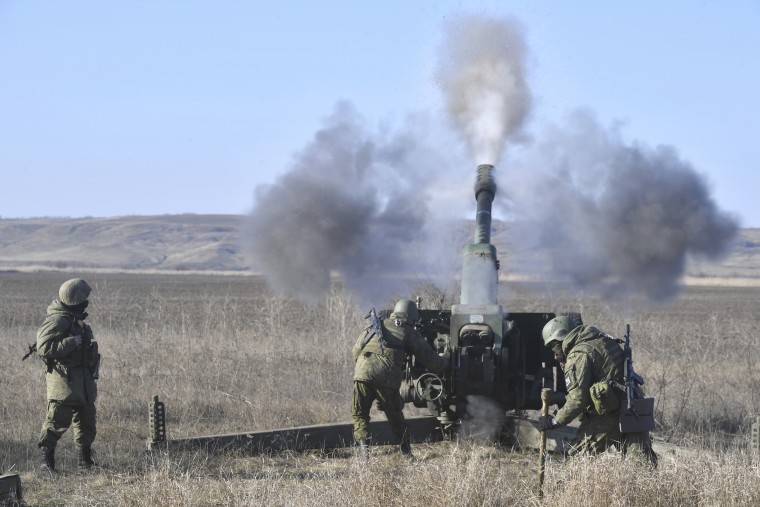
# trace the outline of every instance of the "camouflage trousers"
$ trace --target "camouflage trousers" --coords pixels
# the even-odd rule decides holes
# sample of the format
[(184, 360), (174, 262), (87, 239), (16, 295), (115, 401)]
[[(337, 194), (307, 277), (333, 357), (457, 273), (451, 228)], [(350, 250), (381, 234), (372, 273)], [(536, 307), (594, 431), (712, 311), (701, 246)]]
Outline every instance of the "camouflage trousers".
[(94, 402), (83, 405), (74, 405), (64, 404), (54, 400), (49, 400), (46, 418), (43, 424), (38, 443), (40, 448), (55, 448), (58, 441), (68, 428), (73, 425), (75, 443), (81, 447), (90, 447), (96, 437), (96, 410)]
[(582, 420), (578, 430), (576, 439), (571, 443), (568, 453), (570, 457), (581, 454), (594, 455), (604, 452), (613, 446), (620, 451), (626, 457), (654, 468), (657, 466), (657, 456), (653, 450), (649, 432), (621, 433), (619, 427), (619, 414), (616, 412), (611, 414), (586, 416)]
[(354, 381), (354, 389), (352, 411), (353, 426), (354, 428), (353, 435), (356, 442), (370, 438), (369, 428), (370, 416), (370, 410), (373, 402), (377, 400), (379, 409), (384, 412), (388, 420), (395, 443), (401, 443), (409, 440), (406, 421), (403, 412), (403, 401), (397, 389), (378, 387), (369, 382), (359, 381)]

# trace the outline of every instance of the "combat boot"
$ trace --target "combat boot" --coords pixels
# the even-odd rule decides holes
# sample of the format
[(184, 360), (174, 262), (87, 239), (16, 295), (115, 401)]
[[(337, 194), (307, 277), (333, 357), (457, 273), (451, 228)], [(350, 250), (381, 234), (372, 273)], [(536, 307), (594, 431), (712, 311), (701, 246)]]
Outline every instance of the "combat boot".
[(43, 447), (41, 448), (42, 454), (41, 468), (46, 471), (55, 472), (55, 448)]
[(357, 458), (365, 462), (369, 460), (370, 455), (369, 444), (368, 440), (365, 439), (358, 441)]
[(403, 457), (410, 462), (415, 462), (416, 459), (411, 450), (411, 446), (410, 442), (402, 442), (400, 446), (400, 450)]
[(93, 453), (92, 449), (88, 446), (82, 446), (79, 451), (78, 466), (79, 470), (87, 470), (92, 468), (95, 464), (93, 460)]

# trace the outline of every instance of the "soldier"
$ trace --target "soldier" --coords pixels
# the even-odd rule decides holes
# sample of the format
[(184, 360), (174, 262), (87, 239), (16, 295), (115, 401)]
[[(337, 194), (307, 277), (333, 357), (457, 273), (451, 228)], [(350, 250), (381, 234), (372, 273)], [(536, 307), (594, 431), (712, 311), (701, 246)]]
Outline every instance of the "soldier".
[(100, 356), (90, 326), (84, 323), (91, 287), (83, 279), (70, 279), (61, 285), (58, 299), (54, 299), (47, 309), (47, 317), (37, 332), (37, 352), (47, 365), (46, 377), (48, 408), (39, 439), (38, 445), (42, 451), (42, 467), (51, 471), (55, 471), (55, 450), (57, 442), (73, 421), (75, 441), (79, 448), (78, 466), (82, 469), (89, 469), (94, 465), (91, 446), (96, 436), (96, 412), (95, 403), (97, 395), (96, 381), (98, 374)]
[(545, 345), (553, 350), (557, 359), (562, 363), (568, 392), (564, 406), (553, 416), (540, 416), (538, 430), (543, 431), (567, 424), (579, 416), (581, 421), (576, 439), (572, 444), (569, 452), (570, 456), (582, 453), (595, 455), (615, 445), (626, 455), (647, 463), (654, 468), (657, 464), (657, 457), (652, 448), (649, 432), (621, 433), (619, 426), (619, 407), (624, 403), (625, 395), (620, 389), (611, 389), (609, 395), (615, 397), (611, 410), (601, 414), (595, 409), (591, 395), (591, 386), (601, 382), (615, 381), (618, 385), (624, 384), (624, 370), (625, 354), (618, 341), (592, 326), (578, 325), (568, 316), (559, 316), (546, 324), (542, 332)]
[(364, 459), (369, 458), (369, 431), (370, 411), (373, 401), (378, 400), (378, 408), (384, 411), (389, 422), (395, 443), (400, 444), (400, 452), (409, 459), (413, 459), (407, 425), (402, 411), (404, 403), (399, 392), (406, 360), (406, 354), (412, 354), (432, 372), (439, 372), (447, 366), (447, 359), (440, 357), (414, 328), (413, 324), (419, 317), (417, 306), (414, 301), (403, 299), (397, 302), (391, 315), (382, 322), (380, 334), (369, 327), (360, 335), (353, 348), (353, 356), (355, 361), (354, 388), (352, 415), (354, 426), (354, 438), (359, 446), (359, 456)]

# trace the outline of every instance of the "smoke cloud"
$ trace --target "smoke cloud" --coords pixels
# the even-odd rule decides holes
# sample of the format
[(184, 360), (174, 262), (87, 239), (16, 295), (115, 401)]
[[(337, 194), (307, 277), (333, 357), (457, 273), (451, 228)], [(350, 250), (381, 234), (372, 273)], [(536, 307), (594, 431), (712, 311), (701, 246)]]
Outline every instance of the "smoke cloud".
[[(516, 181), (500, 196), (509, 200), (508, 208), (516, 219), (512, 236), (519, 239), (513, 246), (519, 261), (533, 271), (541, 270), (570, 279), (581, 287), (602, 289), (607, 296), (640, 295), (655, 301), (667, 300), (677, 294), (679, 278), (683, 275), (689, 255), (715, 260), (725, 254), (737, 232), (738, 225), (735, 219), (718, 208), (703, 177), (670, 146), (647, 147), (643, 144), (625, 144), (617, 127), (603, 129), (589, 111), (577, 111), (565, 127), (551, 126), (524, 159), (509, 164), (517, 172)], [(549, 260), (543, 267), (525, 260), (536, 257), (536, 252), (543, 252)]]
[[(350, 104), (340, 103), (308, 146), (295, 156), (290, 169), (273, 184), (256, 190), (246, 233), (254, 262), (278, 293), (315, 303), (331, 290), (331, 275), (337, 274), (362, 301), (378, 305), (395, 296), (409, 297), (412, 287), (433, 282), (445, 294), (452, 289), (461, 261), (461, 221), (454, 222), (445, 210), (462, 210), (470, 199), (475, 163), (494, 163), (499, 187), (496, 204), (506, 208), (512, 256), (503, 260), (504, 270), (567, 278), (579, 287), (600, 289), (610, 296), (640, 295), (659, 302), (675, 296), (689, 256), (717, 259), (729, 248), (738, 228), (736, 220), (717, 207), (703, 178), (669, 146), (650, 147), (623, 142), (618, 127), (602, 128), (590, 112), (577, 112), (565, 126), (551, 126), (528, 141), (523, 129), (531, 107), (531, 94), (525, 78), (526, 46), (521, 25), (516, 20), (464, 15), (447, 24), (437, 75), (449, 116), (459, 135), (463, 135), (475, 162), (471, 171), (459, 164), (449, 142), (430, 143), (425, 136), (442, 135), (419, 114), (401, 132), (368, 128)], [(523, 143), (509, 152), (510, 160), (497, 164), (507, 143)]]
[(462, 418), (460, 435), (465, 438), (479, 442), (488, 442), (493, 441), (498, 434), (504, 422), (504, 410), (493, 400), (481, 395), (471, 395), (467, 397), (467, 410), (466, 417)]
[(295, 157), (292, 167), (272, 185), (258, 188), (254, 197), (254, 205), (247, 222), (247, 237), (255, 266), (264, 272), (271, 288), (280, 294), (312, 303), (320, 301), (331, 289), (331, 274), (338, 274), (346, 285), (365, 302), (382, 305), (388, 297), (407, 293), (416, 276), (429, 278), (441, 265), (444, 272), (449, 269), (443, 260), (437, 263), (417, 252), (431, 250), (430, 245), (424, 249), (418, 244), (429, 240), (425, 227), (428, 214), (428, 196), (425, 191), (426, 168), (436, 164), (438, 158), (424, 149), (422, 136), (369, 130), (351, 105), (344, 102), (339, 104), (309, 145)]
[(438, 83), (444, 95), (448, 113), (455, 128), (464, 136), (475, 164), (486, 163), (497, 164), (507, 142), (518, 138), (531, 106), (531, 94), (525, 78), (525, 62), (526, 47), (521, 24), (515, 19), (500, 19), (470, 15), (452, 19), (446, 27), (446, 36), (437, 72)]

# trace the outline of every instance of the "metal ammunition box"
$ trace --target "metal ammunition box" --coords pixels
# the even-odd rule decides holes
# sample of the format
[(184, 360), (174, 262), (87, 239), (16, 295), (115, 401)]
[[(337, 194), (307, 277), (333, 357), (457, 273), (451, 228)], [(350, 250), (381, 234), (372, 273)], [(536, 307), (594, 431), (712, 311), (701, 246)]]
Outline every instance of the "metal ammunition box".
[(647, 431), (651, 431), (655, 429), (654, 411), (654, 398), (633, 399), (633, 410), (629, 411), (624, 404), (620, 410), (620, 431), (623, 433), (631, 433)]
[(20, 478), (18, 474), (9, 474), (0, 476), (0, 506), (17, 506), (21, 504), (22, 496), (22, 491)]

